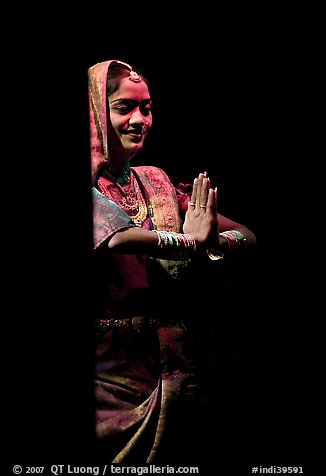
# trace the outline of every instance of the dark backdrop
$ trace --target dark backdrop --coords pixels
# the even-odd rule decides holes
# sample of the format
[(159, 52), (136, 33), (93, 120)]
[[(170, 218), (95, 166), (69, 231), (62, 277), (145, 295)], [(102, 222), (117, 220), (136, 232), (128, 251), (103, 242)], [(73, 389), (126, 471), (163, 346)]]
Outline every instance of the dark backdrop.
[[(2, 388), (7, 397), (3, 415), (10, 418), (5, 435), (12, 465), (20, 462), (60, 464), (63, 459), (80, 465), (81, 454), (92, 464), (93, 427), (91, 289), (91, 225), (87, 83), (87, 68), (99, 61), (118, 58), (140, 67), (150, 81), (154, 104), (154, 125), (145, 147), (136, 162), (161, 166), (175, 183), (189, 181), (200, 171), (207, 170), (219, 194), (219, 209), (223, 214), (248, 225), (258, 236), (257, 253), (225, 273), (227, 284), (222, 290), (219, 315), (210, 307), (209, 335), (203, 333), (201, 354), (206, 397), (203, 413), (207, 442), (251, 464), (303, 466), (316, 442), (316, 423), (320, 415), (319, 388), (319, 336), (320, 312), (317, 298), (321, 288), (317, 273), (323, 248), (321, 175), (321, 48), (322, 28), (320, 15), (291, 12), (213, 16), (208, 12), (192, 12), (191, 20), (166, 14), (158, 28), (158, 11), (149, 19), (112, 15), (108, 28), (88, 17), (84, 23), (59, 14), (51, 24), (50, 15), (35, 28), (16, 25), (19, 41), (15, 45), (10, 36), (5, 60), (3, 98), (8, 101), (7, 130), (3, 141), (5, 182), (3, 220), (4, 256), (7, 306), (3, 316), (10, 328), (4, 333), (6, 378)], [(212, 279), (206, 294), (215, 297), (215, 283)]]

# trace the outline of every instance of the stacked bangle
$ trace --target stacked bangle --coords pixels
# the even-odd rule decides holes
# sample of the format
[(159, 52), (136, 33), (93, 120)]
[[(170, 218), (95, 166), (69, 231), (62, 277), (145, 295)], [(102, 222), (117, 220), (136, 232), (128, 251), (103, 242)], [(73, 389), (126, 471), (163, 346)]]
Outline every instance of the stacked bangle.
[[(170, 259), (183, 259), (187, 258), (196, 251), (197, 248), (195, 239), (189, 234), (185, 234), (169, 231), (171, 232), (160, 230), (152, 230), (156, 234), (158, 239), (157, 246), (158, 250), (158, 254), (161, 258)], [(227, 252), (232, 251), (243, 246), (246, 240), (246, 239), (242, 233), (236, 230), (229, 230), (220, 233), (220, 235), (226, 239), (227, 243)], [(219, 260), (224, 258), (224, 254), (220, 250), (208, 249), (207, 252), (208, 257), (212, 260)]]
[(158, 240), (157, 244), (160, 256), (167, 258), (182, 259), (187, 257), (196, 251), (196, 242), (194, 238), (189, 234), (183, 234), (174, 232), (170, 232), (158, 230), (152, 230), (157, 234)]
[[(227, 252), (232, 251), (239, 248), (243, 246), (246, 240), (246, 239), (242, 233), (236, 230), (230, 230), (219, 233), (219, 236), (225, 237), (227, 244)], [(206, 251), (208, 256), (211, 260), (219, 260), (224, 258), (224, 254), (219, 250), (210, 249)]]
[(226, 239), (228, 248), (228, 251), (232, 251), (239, 248), (243, 246), (246, 240), (246, 239), (242, 233), (236, 230), (226, 230), (228, 231), (221, 232), (220, 235)]

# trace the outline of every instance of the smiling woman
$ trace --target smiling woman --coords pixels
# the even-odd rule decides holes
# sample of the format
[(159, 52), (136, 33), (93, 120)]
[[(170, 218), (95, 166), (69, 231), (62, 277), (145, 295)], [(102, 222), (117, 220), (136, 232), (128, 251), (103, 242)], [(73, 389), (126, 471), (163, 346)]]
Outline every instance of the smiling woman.
[[(136, 153), (142, 146), (144, 140), (152, 125), (151, 102), (147, 85), (136, 72), (132, 71), (126, 78), (122, 76), (120, 86), (118, 91), (110, 90), (110, 82), (108, 82), (108, 87), (107, 91), (110, 113), (110, 119), (112, 127), (109, 131), (108, 140), (114, 145), (116, 139), (115, 135), (118, 139), (118, 143), (122, 144), (126, 154), (130, 153)], [(113, 87), (111, 82), (111, 88)]]
[[(183, 299), (185, 283), (194, 285), (198, 277), (193, 275), (192, 261), (198, 258), (209, 264), (211, 259), (218, 263), (222, 257), (242, 252), (256, 243), (255, 234), (246, 227), (217, 213), (217, 191), (212, 189), (210, 180), (206, 173), (200, 173), (185, 193), (174, 187), (165, 172), (160, 168), (149, 166), (131, 167), (130, 162), (135, 154), (141, 150), (152, 124), (151, 97), (146, 79), (126, 63), (114, 60), (97, 64), (89, 69), (89, 91), (93, 193), (94, 251), (95, 268), (94, 313), (96, 332), (96, 433), (99, 449), (106, 461), (130, 463), (182, 463), (199, 462), (198, 406), (196, 365), (191, 350), (186, 310), (193, 301)], [(205, 279), (205, 266), (199, 280)]]
[[(91, 141), (93, 138), (92, 163), (93, 179), (105, 160), (106, 170), (111, 172), (114, 177), (117, 169), (120, 182), (127, 178), (130, 157), (139, 151), (142, 147), (144, 140), (152, 125), (151, 100), (146, 80), (133, 70), (125, 63), (118, 61), (112, 61), (108, 70), (107, 82), (97, 83), (99, 76), (107, 65), (103, 63), (98, 64), (89, 69), (90, 87), (90, 96), (93, 106), (99, 100), (99, 96), (103, 91), (98, 90), (98, 86), (105, 89), (101, 102), (106, 97), (108, 104), (101, 104), (102, 114), (105, 114), (108, 105), (109, 113), (108, 128), (100, 132), (104, 140), (100, 147), (104, 147), (103, 153), (95, 148), (99, 146), (97, 134), (91, 134)], [(91, 125), (102, 128), (100, 118), (96, 116), (99, 112), (96, 107), (91, 109)], [(110, 146), (110, 152), (111, 160), (108, 162), (108, 142)], [(121, 171), (127, 165), (127, 170), (122, 171), (122, 177), (120, 177)]]

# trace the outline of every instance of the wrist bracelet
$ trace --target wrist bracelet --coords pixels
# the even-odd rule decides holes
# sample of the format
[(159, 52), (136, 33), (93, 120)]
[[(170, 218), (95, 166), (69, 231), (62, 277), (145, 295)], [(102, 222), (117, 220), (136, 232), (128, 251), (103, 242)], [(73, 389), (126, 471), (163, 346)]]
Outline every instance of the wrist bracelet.
[(157, 235), (158, 239), (157, 248), (158, 246), (158, 251), (161, 257), (166, 258), (182, 259), (187, 257), (196, 251), (197, 248), (195, 239), (189, 234), (185, 234), (160, 230), (153, 230)]
[(224, 237), (227, 241), (228, 247), (228, 251), (231, 251), (235, 249), (239, 248), (243, 246), (246, 240), (246, 239), (242, 233), (236, 230), (228, 230), (223, 232), (222, 233), (221, 231), (220, 236)]
[[(226, 250), (229, 252), (235, 249), (237, 249), (243, 246), (246, 239), (242, 233), (236, 230), (226, 230), (228, 231), (221, 232), (219, 236), (221, 236), (226, 239), (228, 249)], [(206, 251), (209, 259), (214, 260), (219, 260), (224, 258), (224, 253), (219, 250), (210, 249)]]
[(221, 252), (221, 251), (210, 249), (209, 249), (206, 251), (209, 258), (209, 259), (214, 261), (216, 260), (220, 260), (224, 258), (224, 253)]

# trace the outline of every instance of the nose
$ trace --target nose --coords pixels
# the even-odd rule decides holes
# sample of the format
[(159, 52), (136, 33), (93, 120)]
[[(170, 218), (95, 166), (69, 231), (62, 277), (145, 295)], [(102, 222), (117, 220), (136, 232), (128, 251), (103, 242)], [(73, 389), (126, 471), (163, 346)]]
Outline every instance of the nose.
[(143, 126), (145, 123), (145, 119), (139, 108), (135, 110), (134, 110), (130, 117), (129, 122), (129, 123), (132, 127), (134, 125)]

